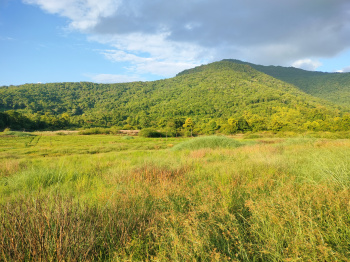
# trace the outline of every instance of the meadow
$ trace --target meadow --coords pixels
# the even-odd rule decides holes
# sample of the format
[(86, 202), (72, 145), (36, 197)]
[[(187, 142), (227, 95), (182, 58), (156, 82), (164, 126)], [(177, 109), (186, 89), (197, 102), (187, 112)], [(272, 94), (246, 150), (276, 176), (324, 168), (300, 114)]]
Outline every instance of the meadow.
[(350, 139), (318, 138), (307, 135), (292, 137), (281, 136), (247, 135), (236, 137), (216, 136), (192, 138), (148, 138), (113, 135), (81, 135), (67, 132), (45, 133), (29, 133), (9, 132), (0, 134), (0, 261), (350, 261)]

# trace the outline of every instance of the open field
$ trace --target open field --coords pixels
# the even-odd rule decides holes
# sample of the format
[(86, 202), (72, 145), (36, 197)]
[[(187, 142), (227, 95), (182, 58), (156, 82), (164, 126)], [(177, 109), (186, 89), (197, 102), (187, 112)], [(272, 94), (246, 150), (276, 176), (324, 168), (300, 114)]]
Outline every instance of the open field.
[(0, 261), (97, 261), (209, 261), (350, 261), (350, 140), (303, 137), (287, 138), (272, 138), (236, 139), (222, 137), (190, 138), (148, 138), (108, 135), (83, 136), (73, 133), (41, 134), (27, 136), (16, 134), (4, 136), (0, 135)]

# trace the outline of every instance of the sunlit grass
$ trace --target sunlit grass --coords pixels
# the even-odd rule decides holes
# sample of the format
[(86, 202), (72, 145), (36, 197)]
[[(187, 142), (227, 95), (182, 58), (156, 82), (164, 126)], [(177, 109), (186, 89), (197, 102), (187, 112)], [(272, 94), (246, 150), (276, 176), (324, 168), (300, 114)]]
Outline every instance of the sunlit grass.
[(244, 143), (238, 141), (224, 136), (203, 136), (205, 137), (200, 137), (196, 138), (180, 143), (173, 147), (173, 150), (196, 150), (204, 148), (214, 149), (219, 148), (234, 148), (239, 147), (244, 145)]
[(227, 147), (223, 145), (196, 147), (188, 147), (184, 150), (174, 150), (168, 145), (186, 144), (197, 139), (149, 139), (136, 137), (131, 139), (111, 135), (81, 136), (76, 135), (48, 136), (43, 135), (37, 144), (29, 147), (24, 144), (26, 140), (10, 137), (0, 139), (0, 157), (2, 164), (0, 168), (0, 260), (54, 260), (167, 261), (346, 261), (350, 256), (350, 204), (350, 161), (350, 141), (309, 138), (257, 138), (254, 143), (236, 142), (240, 147)]

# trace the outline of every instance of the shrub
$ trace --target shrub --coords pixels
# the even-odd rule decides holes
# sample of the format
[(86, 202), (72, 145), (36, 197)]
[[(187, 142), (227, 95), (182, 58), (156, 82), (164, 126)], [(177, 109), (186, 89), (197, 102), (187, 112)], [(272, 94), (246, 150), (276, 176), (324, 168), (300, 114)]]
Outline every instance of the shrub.
[(115, 129), (103, 128), (91, 128), (89, 129), (83, 130), (78, 133), (80, 135), (87, 135), (104, 134), (116, 134), (116, 132), (119, 132)]
[(132, 126), (128, 124), (125, 125), (121, 128), (124, 130), (134, 130), (136, 129)]
[(144, 137), (163, 137), (164, 135), (160, 132), (154, 129), (150, 128), (145, 128), (140, 131), (139, 136)]

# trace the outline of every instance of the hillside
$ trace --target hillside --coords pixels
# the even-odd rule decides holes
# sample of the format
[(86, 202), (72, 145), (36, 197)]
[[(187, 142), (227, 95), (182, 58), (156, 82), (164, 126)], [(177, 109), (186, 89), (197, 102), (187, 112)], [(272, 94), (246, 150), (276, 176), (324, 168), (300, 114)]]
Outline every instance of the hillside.
[[(83, 82), (75, 83), (29, 84), (20, 86), (0, 87), (0, 107), (2, 111), (15, 110), (26, 116), (37, 124), (36, 129), (53, 127), (62, 128), (68, 126), (127, 126), (133, 128), (156, 127), (163, 127), (171, 122), (181, 129), (185, 119), (191, 117), (194, 121), (199, 132), (214, 131), (220, 128), (225, 128), (232, 131), (249, 129), (266, 130), (295, 129), (304, 128), (305, 124), (318, 120), (322, 121), (342, 116), (344, 109), (338, 106), (307, 94), (292, 85), (262, 73), (248, 65), (239, 64), (228, 61), (221, 61), (182, 72), (174, 78), (150, 82), (140, 82), (117, 84), (99, 84)], [(4, 116), (2, 127), (6, 127)]]
[(235, 63), (248, 65), (257, 70), (280, 80), (294, 85), (303, 91), (313, 96), (328, 100), (336, 104), (343, 106), (350, 107), (350, 73), (330, 73), (310, 71), (300, 69), (292, 67), (272, 66), (265, 66), (244, 62), (238, 60), (228, 59), (227, 61)]

